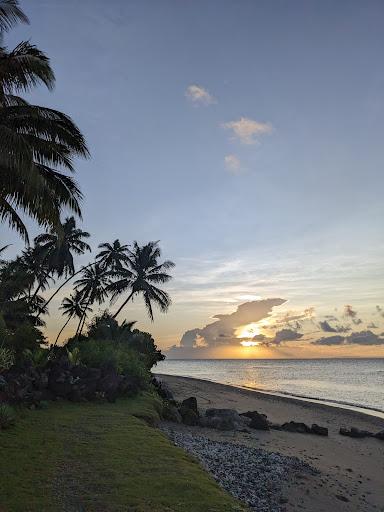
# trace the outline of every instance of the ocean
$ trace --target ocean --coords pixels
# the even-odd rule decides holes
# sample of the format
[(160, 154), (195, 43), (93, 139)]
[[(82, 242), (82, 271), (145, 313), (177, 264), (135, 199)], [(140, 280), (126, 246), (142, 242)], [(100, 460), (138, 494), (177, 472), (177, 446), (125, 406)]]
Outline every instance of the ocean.
[(204, 379), (224, 384), (228, 384), (276, 394), (304, 399), (308, 399), (352, 409), (358, 408), (375, 415), (384, 416), (384, 359), (334, 359), (300, 360), (238, 360), (166, 360), (158, 364), (154, 371), (159, 373)]

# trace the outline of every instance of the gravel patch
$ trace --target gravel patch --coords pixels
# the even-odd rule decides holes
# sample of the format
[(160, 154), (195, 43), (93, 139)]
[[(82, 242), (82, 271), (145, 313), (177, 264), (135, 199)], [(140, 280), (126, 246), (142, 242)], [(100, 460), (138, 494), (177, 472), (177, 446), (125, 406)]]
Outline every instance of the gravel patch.
[(283, 488), (294, 473), (318, 474), (317, 470), (295, 457), (284, 456), (278, 453), (272, 453), (264, 450), (227, 442), (220, 442), (211, 440), (206, 437), (178, 431), (167, 425), (162, 425), (161, 429), (170, 439), (176, 445), (182, 448), (192, 455), (199, 459), (204, 468), (212, 475), (223, 488), (235, 497), (249, 506), (251, 510), (259, 512), (283, 512), (285, 500), (282, 495)]

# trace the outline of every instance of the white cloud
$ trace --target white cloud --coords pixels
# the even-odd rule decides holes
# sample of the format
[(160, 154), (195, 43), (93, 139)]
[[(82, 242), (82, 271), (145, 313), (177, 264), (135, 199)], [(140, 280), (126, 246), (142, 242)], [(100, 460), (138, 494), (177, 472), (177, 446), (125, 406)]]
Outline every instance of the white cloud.
[(188, 86), (186, 90), (185, 95), (190, 101), (196, 104), (208, 105), (214, 103), (216, 103), (216, 99), (203, 87), (196, 84), (193, 84)]
[(239, 120), (225, 123), (222, 126), (226, 129), (230, 129), (233, 133), (234, 137), (244, 144), (248, 144), (249, 145), (258, 143), (257, 137), (271, 133), (273, 129), (271, 123), (265, 123), (256, 121), (242, 116)]
[(233, 174), (239, 174), (241, 170), (241, 164), (239, 159), (238, 159), (236, 155), (232, 154), (225, 156), (224, 161), (226, 169)]

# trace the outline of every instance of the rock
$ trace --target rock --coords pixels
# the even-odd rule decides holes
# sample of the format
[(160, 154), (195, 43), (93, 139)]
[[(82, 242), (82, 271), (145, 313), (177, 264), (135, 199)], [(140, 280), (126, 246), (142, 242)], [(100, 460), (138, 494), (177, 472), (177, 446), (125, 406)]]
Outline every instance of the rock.
[(301, 433), (310, 433), (311, 431), (310, 427), (304, 423), (291, 421), (286, 423), (285, 423), (281, 426), (282, 430), (290, 432)]
[(280, 424), (276, 423), (269, 422), (269, 428), (275, 430), (282, 430), (282, 426)]
[(198, 413), (197, 413), (193, 410), (189, 408), (183, 406), (179, 408), (179, 412), (182, 418), (183, 423), (189, 426), (195, 426), (199, 424), (199, 418)]
[(166, 384), (158, 377), (153, 377), (152, 382), (152, 383), (155, 387), (160, 397), (164, 399), (165, 400), (175, 402), (174, 397), (174, 396)]
[(350, 431), (346, 427), (341, 427), (339, 431), (340, 436), (341, 435), (346, 436), (353, 438), (359, 438), (372, 437), (375, 435), (374, 434), (368, 431), (357, 429), (359, 428), (351, 427)]
[(374, 433), (374, 437), (380, 440), (384, 440), (384, 430), (380, 431), (375, 434)]
[(252, 420), (251, 421), (248, 426), (251, 428), (261, 430), (269, 430), (270, 428), (266, 415), (261, 414), (256, 411), (249, 411), (245, 413), (240, 414), (242, 415), (241, 416), (250, 418)]
[(336, 498), (341, 501), (345, 502), (349, 502), (349, 500), (346, 496), (338, 494), (339, 495), (335, 495)]
[(328, 428), (320, 426), (316, 424), (312, 424), (311, 431), (311, 433), (321, 436), (328, 436)]
[(171, 404), (169, 404), (164, 407), (163, 412), (163, 418), (168, 421), (171, 421), (177, 423), (182, 423), (183, 420), (181, 415), (177, 407)]
[(182, 401), (181, 406), (181, 407), (189, 409), (193, 411), (198, 415), (197, 399), (194, 397), (190, 397)]
[(238, 424), (232, 417), (228, 416), (206, 416), (201, 418), (200, 419), (199, 424), (204, 427), (212, 428), (225, 431), (236, 430), (238, 426)]

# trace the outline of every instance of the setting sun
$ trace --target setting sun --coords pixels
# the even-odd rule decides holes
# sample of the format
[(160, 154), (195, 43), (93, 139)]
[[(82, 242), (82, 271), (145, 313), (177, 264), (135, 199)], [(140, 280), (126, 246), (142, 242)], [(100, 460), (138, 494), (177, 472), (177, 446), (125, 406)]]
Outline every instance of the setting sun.
[(257, 335), (260, 334), (260, 327), (257, 323), (253, 322), (255, 323), (250, 323), (239, 327), (238, 329), (237, 327), (235, 334), (237, 338), (252, 338)]

